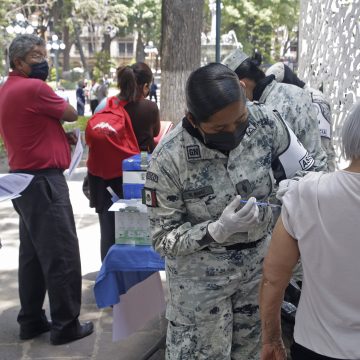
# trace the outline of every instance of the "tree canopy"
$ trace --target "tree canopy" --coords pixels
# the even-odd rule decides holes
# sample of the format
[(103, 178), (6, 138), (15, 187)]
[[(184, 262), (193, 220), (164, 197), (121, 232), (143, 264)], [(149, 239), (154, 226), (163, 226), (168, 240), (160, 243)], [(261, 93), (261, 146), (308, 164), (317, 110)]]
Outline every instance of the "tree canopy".
[[(6, 47), (12, 38), (6, 32), (6, 28), (15, 17), (17, 13), (21, 13), (31, 22), (35, 17), (39, 24), (38, 31), (42, 37), (47, 37), (46, 32), (55, 32), (66, 43), (66, 48), (63, 53), (64, 62), (63, 63), (64, 69), (69, 69), (69, 52), (71, 47), (75, 42), (81, 55), (81, 38), (79, 33), (86, 27), (92, 48), (95, 54), (99, 52), (110, 52), (110, 42), (116, 36), (136, 36), (138, 46), (136, 53), (136, 60), (144, 60), (144, 46), (151, 40), (156, 48), (161, 49), (161, 0), (17, 0), (0, 0), (0, 28), (3, 34), (0, 38), (0, 60), (4, 60)], [(289, 40), (295, 36), (293, 31), (297, 24), (299, 8), (299, 0), (222, 0), (222, 26), (221, 33), (226, 33), (230, 30), (234, 30), (245, 51), (251, 54), (256, 47), (260, 51), (268, 62), (271, 58), (271, 49), (278, 50), (279, 46), (274, 35), (277, 29), (282, 25), (288, 30)], [(202, 22), (204, 31), (209, 32), (211, 19), (207, 1), (205, 1)], [(83, 67), (86, 67), (86, 59), (82, 56)], [(4, 61), (0, 61), (1, 66)]]
[(258, 49), (263, 55), (266, 61), (271, 61), (271, 49), (276, 47), (276, 32), (281, 26), (285, 27), (290, 38), (294, 38), (295, 34), (293, 30), (297, 27), (299, 8), (299, 0), (245, 0), (241, 1), (227, 0), (221, 0), (224, 6), (222, 12), (222, 31), (226, 32), (233, 30), (236, 32), (238, 39), (242, 44), (245, 52), (251, 55), (254, 49)]

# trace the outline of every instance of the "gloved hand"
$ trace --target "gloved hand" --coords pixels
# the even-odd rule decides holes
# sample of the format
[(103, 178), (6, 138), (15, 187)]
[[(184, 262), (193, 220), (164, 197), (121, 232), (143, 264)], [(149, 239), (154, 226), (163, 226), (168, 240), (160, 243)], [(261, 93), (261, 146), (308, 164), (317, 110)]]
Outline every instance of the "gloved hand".
[(275, 197), (282, 202), (282, 200), (286, 192), (288, 191), (298, 183), (298, 181), (296, 180), (290, 179), (287, 179), (280, 181), (278, 190), (277, 191)]
[(226, 207), (218, 220), (208, 225), (208, 231), (210, 235), (215, 241), (219, 243), (223, 243), (233, 234), (239, 232), (247, 232), (254, 225), (258, 223), (259, 207), (255, 204), (256, 200), (253, 196), (250, 198), (243, 208), (237, 211), (236, 210), (240, 205), (241, 196), (237, 195), (233, 201)]

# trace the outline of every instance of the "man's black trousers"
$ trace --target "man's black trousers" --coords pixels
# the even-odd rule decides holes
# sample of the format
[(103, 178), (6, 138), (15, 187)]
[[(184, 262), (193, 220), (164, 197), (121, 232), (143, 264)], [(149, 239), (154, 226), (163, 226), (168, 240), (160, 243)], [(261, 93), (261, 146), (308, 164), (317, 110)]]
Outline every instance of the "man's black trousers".
[(61, 331), (76, 325), (80, 311), (81, 301), (81, 267), (79, 249), (72, 208), (69, 197), (69, 192), (67, 184), (61, 170), (55, 169), (48, 169), (33, 172), (25, 171), (35, 175), (32, 181), (19, 198), (13, 199), (13, 204), (20, 217), (19, 227), (20, 235), (19, 268), (19, 292), (21, 307), (18, 317), (19, 325), (28, 325), (37, 324), (43, 316), (43, 306), (46, 290), (48, 291), (52, 324), (52, 329)]

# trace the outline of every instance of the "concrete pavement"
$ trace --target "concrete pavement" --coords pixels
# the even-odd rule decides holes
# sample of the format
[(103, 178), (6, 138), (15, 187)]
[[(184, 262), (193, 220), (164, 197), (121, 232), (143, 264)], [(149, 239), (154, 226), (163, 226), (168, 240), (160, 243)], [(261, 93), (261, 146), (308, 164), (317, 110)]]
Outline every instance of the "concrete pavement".
[[(154, 350), (154, 346), (163, 339), (166, 329), (166, 320), (162, 317), (153, 320), (142, 329), (125, 340), (114, 343), (112, 339), (112, 308), (98, 309), (95, 303), (93, 288), (96, 276), (101, 264), (100, 255), (99, 229), (97, 216), (93, 210), (88, 207), (88, 201), (83, 194), (81, 189), (85, 168), (80, 168), (68, 183), (74, 212), (80, 247), (83, 278), (83, 302), (80, 319), (93, 321), (95, 326), (94, 334), (75, 342), (59, 346), (53, 346), (49, 344), (49, 332), (29, 341), (20, 341), (18, 337), (19, 329), (16, 319), (19, 308), (17, 275), (18, 259), (18, 217), (10, 201), (0, 202), (0, 235), (2, 246), (0, 250), (0, 360), (64, 360), (69, 359), (116, 360), (164, 360), (164, 350)], [(45, 308), (49, 316), (49, 310), (47, 302)]]

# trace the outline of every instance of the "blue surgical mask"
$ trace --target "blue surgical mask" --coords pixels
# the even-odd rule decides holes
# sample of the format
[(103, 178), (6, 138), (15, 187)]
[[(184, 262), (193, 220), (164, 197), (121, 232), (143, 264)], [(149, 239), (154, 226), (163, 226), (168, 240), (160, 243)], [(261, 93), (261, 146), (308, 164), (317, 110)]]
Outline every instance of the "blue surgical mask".
[(47, 61), (45, 60), (39, 63), (36, 63), (29, 65), (31, 67), (31, 71), (29, 75), (30, 78), (34, 78), (39, 79), (44, 81), (47, 79), (49, 72), (49, 66)]

